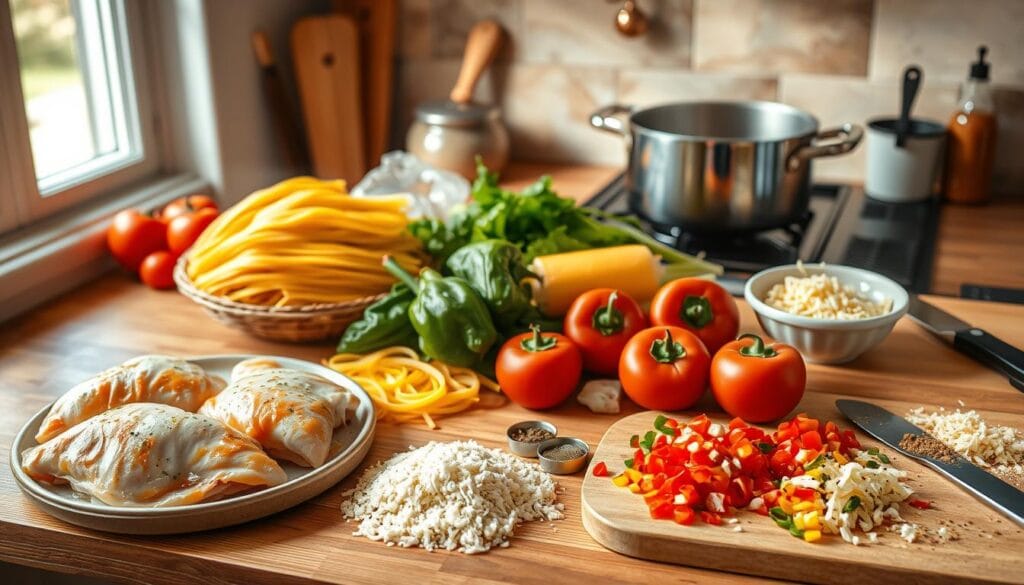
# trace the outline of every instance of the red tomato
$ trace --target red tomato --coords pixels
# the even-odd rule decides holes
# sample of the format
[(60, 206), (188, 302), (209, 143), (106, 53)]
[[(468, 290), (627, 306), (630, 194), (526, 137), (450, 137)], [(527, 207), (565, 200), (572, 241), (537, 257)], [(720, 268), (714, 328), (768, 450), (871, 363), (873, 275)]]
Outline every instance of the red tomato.
[(167, 204), (156, 216), (159, 219), (168, 222), (178, 216), (209, 208), (217, 211), (218, 207), (215, 201), (207, 195), (195, 194), (189, 196), (176, 199)]
[(167, 240), (170, 251), (177, 256), (181, 254), (191, 246), (208, 226), (219, 216), (216, 208), (203, 208), (196, 211), (176, 216), (167, 225)]
[(608, 471), (606, 463), (602, 461), (597, 463), (594, 467), (592, 472), (595, 477), (603, 477), (608, 476)]
[[(778, 343), (765, 345), (760, 337), (748, 334), (722, 347), (715, 355), (711, 363), (710, 380), (712, 392), (719, 405), (729, 414), (751, 422), (761, 423), (779, 419), (796, 407), (803, 395), (806, 382), (806, 367), (798, 351), (790, 346)], [(807, 447), (821, 449), (820, 436), (814, 431), (809, 431), (818, 442)]]
[(670, 282), (661, 287), (655, 295), (651, 303), (650, 316), (651, 324), (661, 326), (670, 325), (684, 328), (696, 334), (712, 354), (727, 343), (735, 339), (739, 329), (739, 314), (736, 302), (728, 292), (715, 282), (698, 278), (681, 278)]
[(107, 244), (112, 255), (123, 267), (134, 272), (138, 270), (144, 258), (152, 253), (167, 248), (167, 232), (165, 224), (155, 218), (144, 215), (134, 209), (126, 209), (115, 215), (112, 222), (107, 231)]
[(636, 334), (627, 344), (622, 353), (619, 366), (619, 377), (625, 392), (635, 402), (646, 409), (672, 411), (685, 409), (693, 405), (702, 395), (706, 386), (711, 357), (698, 337), (683, 328), (668, 326), (664, 327), (651, 327)]
[(176, 256), (167, 251), (161, 250), (148, 255), (141, 264), (139, 271), (142, 282), (155, 289), (167, 289), (174, 288), (173, 276), (173, 272), (176, 261)]
[(582, 371), (582, 358), (574, 343), (565, 336), (554, 333), (541, 333), (538, 326), (534, 325), (531, 332), (518, 335), (509, 339), (499, 351), (495, 367), (497, 380), (503, 393), (516, 403), (526, 408), (538, 410), (554, 407), (570, 396), (578, 384)]
[(613, 375), (617, 372), (619, 360), (623, 349), (630, 338), (646, 326), (646, 320), (640, 307), (634, 300), (623, 292), (608, 288), (589, 290), (577, 298), (570, 307), (564, 319), (564, 332), (577, 346), (582, 355), (585, 370), (604, 375)]

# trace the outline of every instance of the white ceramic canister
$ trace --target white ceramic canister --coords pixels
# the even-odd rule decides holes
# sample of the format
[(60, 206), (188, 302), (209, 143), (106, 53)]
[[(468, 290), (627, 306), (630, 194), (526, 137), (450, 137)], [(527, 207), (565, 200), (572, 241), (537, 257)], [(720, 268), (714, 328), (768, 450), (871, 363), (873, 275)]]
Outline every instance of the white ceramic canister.
[(904, 147), (896, 146), (896, 137), (899, 120), (895, 118), (887, 118), (868, 121), (867, 142), (867, 168), (864, 192), (870, 197), (887, 202), (909, 202), (923, 200), (937, 194), (944, 153), (946, 128), (937, 122), (917, 119), (910, 120)]
[(508, 161), (509, 137), (497, 107), (471, 103), (459, 104), (449, 101), (422, 103), (416, 110), (416, 117), (407, 134), (407, 150), (431, 166), (455, 172), (472, 181), (476, 176), (475, 158), (479, 155), (490, 171), (500, 171)]

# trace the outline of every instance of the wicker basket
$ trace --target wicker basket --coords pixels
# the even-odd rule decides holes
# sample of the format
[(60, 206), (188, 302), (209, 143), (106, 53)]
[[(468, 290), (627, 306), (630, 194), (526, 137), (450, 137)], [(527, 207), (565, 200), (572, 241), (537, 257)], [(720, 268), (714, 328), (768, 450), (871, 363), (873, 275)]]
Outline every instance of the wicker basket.
[(385, 296), (381, 294), (342, 303), (321, 304), (290, 307), (270, 307), (240, 303), (208, 294), (196, 288), (190, 279), (185, 268), (188, 259), (183, 255), (176, 264), (173, 276), (178, 289), (182, 294), (201, 306), (218, 321), (256, 337), (274, 341), (307, 342), (339, 337), (348, 325), (359, 318), (366, 307)]

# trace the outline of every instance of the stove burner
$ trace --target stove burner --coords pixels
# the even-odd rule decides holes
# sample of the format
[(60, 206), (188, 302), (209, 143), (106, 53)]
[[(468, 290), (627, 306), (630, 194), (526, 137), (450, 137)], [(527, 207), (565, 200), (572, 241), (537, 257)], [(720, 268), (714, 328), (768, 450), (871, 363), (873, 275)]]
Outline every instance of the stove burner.
[(716, 234), (687, 232), (680, 228), (651, 224), (651, 234), (660, 241), (692, 255), (701, 255), (720, 264), (728, 271), (755, 272), (767, 266), (792, 263), (800, 258), (799, 250), (814, 216), (814, 212), (809, 210), (798, 220), (784, 227), (765, 231), (728, 234)]

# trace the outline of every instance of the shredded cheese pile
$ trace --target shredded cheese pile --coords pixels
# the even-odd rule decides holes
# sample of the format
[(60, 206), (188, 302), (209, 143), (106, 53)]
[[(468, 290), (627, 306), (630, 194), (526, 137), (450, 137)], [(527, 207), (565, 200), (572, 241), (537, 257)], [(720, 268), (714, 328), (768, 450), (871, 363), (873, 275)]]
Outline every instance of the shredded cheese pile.
[(974, 409), (963, 413), (958, 409), (953, 412), (949, 412), (942, 408), (935, 412), (927, 413), (922, 406), (909, 412), (906, 419), (924, 430), (969, 460), (984, 468), (992, 468), (999, 473), (1024, 473), (1024, 433), (1010, 427), (988, 424)]
[(345, 517), (361, 521), (354, 534), (392, 545), (407, 547), (419, 546), (429, 550), (439, 549), (456, 550), (469, 554), (484, 552), (495, 546), (508, 546), (508, 539), (518, 523), (535, 520), (554, 520), (563, 518), (563, 505), (556, 502), (556, 483), (536, 466), (494, 449), (488, 449), (473, 441), (443, 443), (432, 442), (420, 448), (401, 453), (368, 469), (360, 478), (355, 488), (345, 493), (341, 509)]
[(786, 312), (801, 316), (820, 319), (853, 320), (869, 318), (883, 315), (891, 311), (893, 304), (892, 299), (888, 299), (883, 303), (875, 303), (863, 296), (851, 287), (842, 285), (837, 278), (823, 273), (807, 276), (802, 264), (797, 263), (804, 277), (787, 276), (782, 283), (774, 285), (769, 291), (764, 301), (768, 305)]
[(860, 451), (852, 461), (837, 461), (833, 453), (827, 454), (819, 466), (808, 473), (784, 480), (798, 486), (818, 490), (826, 507), (820, 519), (824, 532), (840, 535), (843, 540), (854, 545), (861, 545), (861, 538), (855, 531), (863, 531), (869, 542), (874, 543), (878, 540), (876, 529), (889, 522), (902, 522), (898, 506), (914, 492), (904, 481), (907, 477), (907, 472), (880, 461), (865, 451)]

